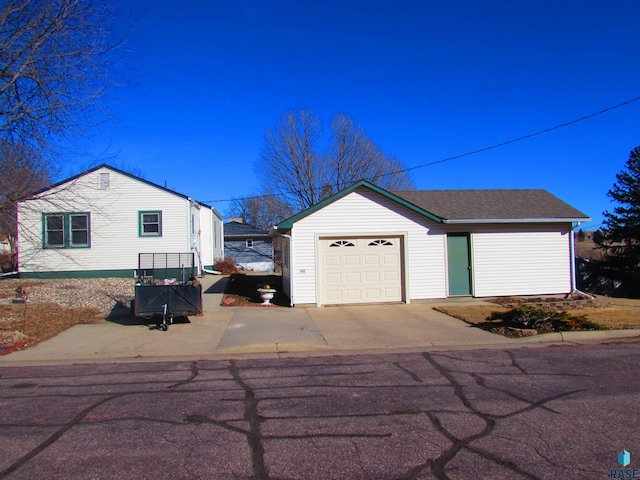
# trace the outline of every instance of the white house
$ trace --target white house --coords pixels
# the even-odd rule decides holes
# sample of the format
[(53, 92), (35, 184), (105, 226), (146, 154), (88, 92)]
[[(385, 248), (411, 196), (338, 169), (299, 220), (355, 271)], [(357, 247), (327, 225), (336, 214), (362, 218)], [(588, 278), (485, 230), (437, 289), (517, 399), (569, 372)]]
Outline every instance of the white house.
[(18, 262), (21, 278), (87, 277), (132, 277), (138, 265), (138, 253), (194, 253), (199, 274), (204, 269), (213, 269), (214, 259), (223, 258), (223, 220), (214, 208), (171, 190), (110, 166), (103, 164), (37, 192), (28, 200), (20, 202), (17, 209), (18, 231)]
[(283, 285), (293, 304), (298, 306), (387, 302), (406, 302), (460, 296), (494, 296), (562, 294), (574, 291), (573, 229), (577, 223), (591, 220), (587, 216), (544, 190), (386, 191), (372, 184), (362, 181), (277, 225), (272, 232), (286, 238), (283, 256)]

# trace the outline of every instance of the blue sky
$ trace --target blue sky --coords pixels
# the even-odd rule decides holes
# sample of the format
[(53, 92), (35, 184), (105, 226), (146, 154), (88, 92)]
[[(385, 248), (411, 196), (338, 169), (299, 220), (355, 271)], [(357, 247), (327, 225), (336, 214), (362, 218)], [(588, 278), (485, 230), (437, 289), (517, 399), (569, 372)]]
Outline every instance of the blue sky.
[[(394, 155), (409, 168), (489, 146), (560, 124), (640, 96), (640, 37), (637, 29), (640, 7), (638, 0), (465, 1), (293, 1), (117, 0), (123, 28), (136, 17), (126, 42), (124, 85), (108, 100), (112, 121), (95, 129), (91, 138), (91, 155), (67, 166), (70, 175), (115, 153), (108, 163), (138, 170), (145, 178), (211, 204), (224, 214), (228, 203), (215, 201), (256, 194), (260, 182), (254, 167), (266, 133), (286, 112), (303, 108), (317, 112), (328, 131), (331, 118), (340, 111), (352, 117), (386, 154)], [(592, 227), (602, 221), (602, 211), (613, 208), (606, 195), (633, 148), (640, 145), (640, 101), (573, 125), (490, 151), (411, 171), (417, 189), (544, 188), (593, 217)]]

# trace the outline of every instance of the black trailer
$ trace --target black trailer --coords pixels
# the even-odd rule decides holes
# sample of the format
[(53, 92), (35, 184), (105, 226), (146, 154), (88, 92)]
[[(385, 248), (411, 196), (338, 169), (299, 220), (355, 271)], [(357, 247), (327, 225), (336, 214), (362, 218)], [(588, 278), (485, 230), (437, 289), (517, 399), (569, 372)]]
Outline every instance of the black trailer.
[(157, 327), (165, 332), (175, 317), (201, 314), (203, 310), (202, 291), (201, 285), (196, 278), (196, 270), (193, 253), (140, 253), (139, 258), (134, 300), (132, 309), (135, 316), (146, 318), (159, 318)]

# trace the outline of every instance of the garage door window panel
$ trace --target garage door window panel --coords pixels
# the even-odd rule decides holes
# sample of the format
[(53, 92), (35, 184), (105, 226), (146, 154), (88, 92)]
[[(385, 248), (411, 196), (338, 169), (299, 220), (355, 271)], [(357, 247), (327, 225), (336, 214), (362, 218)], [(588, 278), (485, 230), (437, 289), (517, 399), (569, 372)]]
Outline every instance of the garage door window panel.
[(349, 241), (343, 240), (339, 240), (330, 244), (330, 248), (350, 247), (355, 247), (355, 244)]
[(381, 246), (393, 246), (393, 244), (391, 241), (384, 239), (377, 239), (379, 240), (375, 240), (369, 243), (368, 246), (372, 247)]

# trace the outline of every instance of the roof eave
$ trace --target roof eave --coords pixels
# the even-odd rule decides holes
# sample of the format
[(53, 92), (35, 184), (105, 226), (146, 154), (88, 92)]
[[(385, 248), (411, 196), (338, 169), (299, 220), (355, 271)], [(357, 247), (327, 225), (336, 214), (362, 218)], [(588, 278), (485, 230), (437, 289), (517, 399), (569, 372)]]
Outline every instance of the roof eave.
[(227, 239), (240, 239), (261, 238), (271, 238), (271, 235), (268, 233), (263, 233), (261, 234), (224, 234), (224, 238)]
[(485, 224), (508, 223), (562, 223), (585, 222), (591, 221), (592, 219), (588, 217), (581, 217), (579, 218), (518, 218), (512, 219), (498, 218), (476, 219), (444, 219), (442, 223), (449, 224)]

